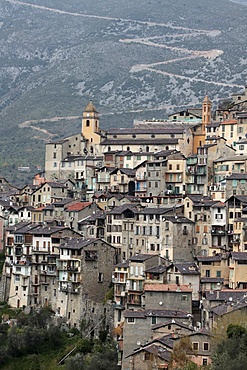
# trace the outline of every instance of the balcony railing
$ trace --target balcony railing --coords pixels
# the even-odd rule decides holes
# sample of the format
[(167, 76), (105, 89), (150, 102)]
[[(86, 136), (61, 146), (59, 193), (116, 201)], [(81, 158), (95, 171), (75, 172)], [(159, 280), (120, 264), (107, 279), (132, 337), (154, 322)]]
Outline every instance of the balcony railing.
[(225, 235), (226, 233), (226, 231), (222, 229), (212, 228), (211, 230), (211, 234), (216, 235)]

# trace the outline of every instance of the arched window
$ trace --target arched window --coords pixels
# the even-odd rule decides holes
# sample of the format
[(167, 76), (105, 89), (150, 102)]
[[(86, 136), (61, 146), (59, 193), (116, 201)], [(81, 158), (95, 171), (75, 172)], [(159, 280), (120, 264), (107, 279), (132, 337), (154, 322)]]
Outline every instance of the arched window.
[(90, 149), (90, 153), (93, 154), (93, 146), (91, 146)]
[(90, 127), (90, 120), (86, 120), (86, 127)]
[(149, 152), (149, 146), (146, 146), (146, 152)]
[(109, 145), (108, 147), (108, 151), (111, 151), (111, 147)]
[(127, 151), (130, 151), (130, 147), (128, 145), (127, 147)]
[(169, 146), (166, 146), (166, 150), (169, 150)]

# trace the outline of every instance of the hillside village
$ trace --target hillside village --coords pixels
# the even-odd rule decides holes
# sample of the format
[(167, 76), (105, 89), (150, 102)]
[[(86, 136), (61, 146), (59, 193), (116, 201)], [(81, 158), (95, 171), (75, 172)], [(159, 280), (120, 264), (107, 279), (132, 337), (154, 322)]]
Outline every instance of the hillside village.
[(247, 89), (222, 102), (214, 112), (209, 96), (204, 97), (201, 108), (193, 108), (171, 114), (167, 120), (135, 121), (132, 128), (101, 130), (99, 114), (91, 101), (83, 111), (81, 133), (46, 144), (45, 170), (34, 176), (33, 182), (18, 190), (4, 178), (0, 178), (0, 250), (6, 254), (0, 284), (0, 299), (15, 308), (50, 306), (57, 317), (63, 318), (67, 325), (84, 331), (91, 337), (97, 336), (102, 329), (115, 336), (118, 346), (119, 366), (123, 369), (149, 369), (154, 362), (157, 369), (168, 369), (174, 346), (185, 336), (191, 339), (193, 351), (189, 358), (198, 365), (207, 367), (211, 362), (211, 333), (220, 318), (233, 315), (237, 311), (244, 315), (247, 308)]

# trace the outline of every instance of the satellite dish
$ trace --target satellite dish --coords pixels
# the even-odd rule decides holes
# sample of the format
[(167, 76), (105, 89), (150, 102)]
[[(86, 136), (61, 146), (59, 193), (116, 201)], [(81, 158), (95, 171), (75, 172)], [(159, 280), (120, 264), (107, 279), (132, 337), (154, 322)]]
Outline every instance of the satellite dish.
[(160, 300), (159, 305), (162, 306), (163, 304), (162, 300), (161, 302)]
[(137, 345), (140, 346), (141, 344), (141, 342), (139, 341), (137, 341)]

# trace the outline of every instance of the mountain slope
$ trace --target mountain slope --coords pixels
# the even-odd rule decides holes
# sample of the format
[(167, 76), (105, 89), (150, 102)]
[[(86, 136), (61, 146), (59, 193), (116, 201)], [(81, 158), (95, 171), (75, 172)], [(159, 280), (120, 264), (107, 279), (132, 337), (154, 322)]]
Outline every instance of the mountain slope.
[[(32, 0), (26, 1), (2, 0), (1, 5), (1, 80), (1, 125), (0, 129), (1, 159), (0, 164), (3, 173), (7, 173), (10, 164), (16, 165), (43, 165), (44, 141), (80, 131), (80, 122), (78, 118), (66, 120), (66, 117), (79, 116), (90, 98), (102, 114), (101, 121), (102, 127), (131, 125), (133, 119), (163, 118), (169, 112), (188, 105), (199, 105), (206, 93), (215, 101), (241, 89), (246, 83), (247, 7), (225, 0), (199, 2), (195, 0), (184, 1), (130, 0), (107, 0), (95, 1), (75, 0), (71, 3), (58, 0)], [(30, 120), (37, 120), (30, 126), (22, 123)], [(65, 120), (48, 119), (62, 116)]]

